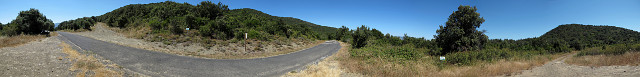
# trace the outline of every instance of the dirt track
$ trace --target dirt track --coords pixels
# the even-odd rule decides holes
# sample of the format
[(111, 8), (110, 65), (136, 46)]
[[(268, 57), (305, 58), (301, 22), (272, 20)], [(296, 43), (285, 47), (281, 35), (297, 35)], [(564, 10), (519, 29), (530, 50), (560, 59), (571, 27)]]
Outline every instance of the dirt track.
[(573, 53), (575, 54), (568, 55), (547, 63), (545, 65), (528, 70), (523, 71), (521, 74), (515, 75), (515, 77), (640, 77), (640, 66), (604, 66), (600, 67), (582, 66), (573, 65), (564, 63), (565, 60), (572, 57), (578, 53)]

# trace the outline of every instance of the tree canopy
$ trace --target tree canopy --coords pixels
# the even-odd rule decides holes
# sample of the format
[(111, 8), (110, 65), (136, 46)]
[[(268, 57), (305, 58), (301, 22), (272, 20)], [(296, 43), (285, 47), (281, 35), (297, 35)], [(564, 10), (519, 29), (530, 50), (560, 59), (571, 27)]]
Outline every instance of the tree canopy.
[(20, 34), (24, 33), (25, 34), (46, 34), (45, 30), (49, 30), (49, 31), (53, 30), (54, 24), (50, 19), (48, 19), (36, 9), (32, 8), (30, 10), (24, 11), (20, 11), (19, 15), (17, 16), (15, 20), (12, 21), (6, 26), (2, 28), (2, 34), (11, 36)]
[(457, 11), (453, 12), (449, 17), (444, 27), (442, 26), (436, 31), (437, 35), (434, 35), (435, 40), (440, 47), (442, 48), (443, 54), (449, 53), (450, 52), (461, 51), (476, 50), (481, 49), (484, 44), (488, 41), (488, 37), (482, 33), (485, 32), (476, 30), (484, 21), (480, 14), (476, 12), (477, 8), (469, 6), (459, 6)]

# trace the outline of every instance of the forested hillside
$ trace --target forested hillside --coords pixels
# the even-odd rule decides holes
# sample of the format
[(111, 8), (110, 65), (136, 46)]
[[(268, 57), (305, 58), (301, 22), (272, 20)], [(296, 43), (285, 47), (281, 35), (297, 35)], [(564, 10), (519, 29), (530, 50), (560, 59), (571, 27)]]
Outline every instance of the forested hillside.
[[(330, 39), (328, 34), (336, 32), (336, 28), (321, 26), (295, 18), (289, 17), (283, 17), (273, 16), (254, 9), (247, 8), (239, 9), (229, 9), (228, 6), (221, 3), (216, 4), (208, 1), (204, 1), (196, 5), (185, 3), (178, 3), (170, 1), (165, 1), (165, 2), (145, 4), (133, 4), (122, 7), (102, 15), (95, 17), (86, 17), (68, 21), (61, 23), (61, 27), (56, 28), (59, 30), (66, 29), (89, 29), (86, 24), (93, 24), (94, 22), (104, 22), (113, 27), (125, 28), (150, 27), (151, 29), (150, 34), (141, 37), (148, 37), (174, 35), (179, 36), (181, 35), (195, 37), (207, 37), (213, 39), (223, 40), (238, 39), (243, 38), (244, 33), (248, 33), (250, 39), (265, 40), (272, 40), (280, 38), (290, 38), (319, 39)], [(153, 38), (156, 39), (173, 39), (171, 38), (162, 37), (160, 38)], [(187, 32), (187, 28), (189, 28), (190, 33)]]
[(79, 18), (74, 20), (64, 21), (58, 24), (58, 27), (54, 28), (57, 30), (65, 30), (63, 29), (76, 30), (81, 29), (88, 30), (92, 30), (89, 28), (95, 24), (93, 23), (96, 23), (95, 19), (97, 18), (93, 17), (82, 17), (84, 18)]
[(562, 40), (567, 42), (571, 47), (576, 49), (580, 49), (597, 46), (617, 44), (624, 43), (637, 43), (640, 39), (640, 32), (635, 31), (623, 28), (612, 26), (596, 26), (592, 25), (572, 24), (564, 24), (566, 25), (561, 25), (555, 28), (541, 36), (538, 38), (549, 40)]

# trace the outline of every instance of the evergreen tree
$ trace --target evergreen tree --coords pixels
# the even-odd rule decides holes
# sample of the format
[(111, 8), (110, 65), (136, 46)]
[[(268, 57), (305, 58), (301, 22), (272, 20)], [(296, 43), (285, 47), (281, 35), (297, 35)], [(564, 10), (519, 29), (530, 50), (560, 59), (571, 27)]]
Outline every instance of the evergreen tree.
[(480, 31), (476, 30), (484, 21), (480, 14), (476, 12), (477, 8), (468, 6), (459, 6), (457, 11), (453, 12), (449, 17), (447, 23), (446, 21), (446, 26), (440, 26), (440, 29), (437, 30), (437, 35), (434, 35), (436, 43), (442, 48), (442, 54), (444, 54), (452, 52), (461, 51), (474, 50), (481, 49), (484, 44), (488, 41), (488, 36), (484, 35), (484, 31)]

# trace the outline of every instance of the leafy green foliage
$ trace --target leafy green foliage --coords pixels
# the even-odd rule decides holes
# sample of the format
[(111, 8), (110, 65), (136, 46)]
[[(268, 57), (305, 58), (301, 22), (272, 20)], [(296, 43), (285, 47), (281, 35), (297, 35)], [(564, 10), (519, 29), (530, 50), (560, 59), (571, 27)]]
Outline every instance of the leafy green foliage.
[(344, 26), (340, 27), (342, 28), (338, 28), (334, 35), (331, 35), (334, 37), (331, 39), (341, 40), (339, 41), (345, 42), (349, 42), (351, 38), (352, 33), (349, 28), (348, 28)]
[(52, 31), (54, 26), (54, 23), (49, 19), (48, 19), (36, 9), (31, 8), (30, 10), (26, 11), (21, 11), (14, 21), (10, 21), (12, 22), (8, 24), (2, 28), (2, 34), (5, 35), (12, 36), (17, 35), (22, 33), (27, 34), (46, 34), (48, 33), (44, 30)]
[(623, 54), (627, 52), (640, 52), (640, 44), (616, 44), (614, 45), (608, 45), (600, 47), (594, 47), (583, 50), (577, 54), (577, 56), (594, 55), (619, 55)]
[(481, 49), (484, 44), (488, 41), (488, 36), (484, 35), (484, 31), (480, 31), (476, 30), (484, 21), (484, 20), (479, 13), (475, 12), (477, 10), (475, 7), (465, 6), (459, 6), (457, 11), (456, 11), (450, 15), (447, 22), (445, 27), (441, 26), (436, 32), (438, 34), (434, 36), (437, 43), (442, 49), (443, 54), (460, 51), (476, 50)]
[(82, 29), (91, 30), (90, 27), (94, 25), (96, 23), (95, 18), (96, 17), (82, 17), (84, 18), (79, 18), (74, 20), (64, 21), (59, 24), (58, 27), (54, 28), (57, 30), (62, 30), (66, 29), (75, 30)]
[[(326, 36), (322, 38), (318, 36), (327, 34), (317, 34), (320, 33), (326, 33), (319, 31), (335, 32), (335, 28), (321, 26), (294, 18), (288, 17), (282, 17), (272, 16), (263, 12), (248, 8), (238, 9), (229, 9), (228, 6), (221, 3), (216, 4), (209, 1), (204, 1), (196, 6), (185, 3), (178, 3), (170, 1), (165, 1), (165, 2), (145, 4), (134, 4), (125, 6), (112, 11), (100, 16), (96, 17), (98, 21), (105, 22), (112, 27), (129, 28), (133, 28), (141, 26), (150, 26), (152, 30), (151, 34), (148, 34), (147, 37), (153, 37), (163, 35), (180, 36), (201, 37), (205, 37), (222, 40), (239, 39), (244, 39), (244, 33), (250, 33), (250, 39), (266, 40), (268, 41), (273, 39), (284, 38), (326, 39)], [(185, 28), (189, 28), (196, 35), (185, 34), (186, 32)], [(168, 32), (172, 34), (164, 34)], [(161, 39), (165, 37), (158, 37)]]
[(352, 36), (353, 38), (353, 40), (352, 47), (356, 48), (360, 48), (365, 46), (367, 43), (366, 41), (368, 40), (370, 35), (369, 32), (370, 29), (367, 27), (363, 25), (362, 26), (357, 28), (354, 32)]
[(565, 24), (557, 27), (546, 33), (540, 37), (540, 39), (551, 40), (559, 40), (566, 41), (571, 48), (576, 49), (580, 49), (599, 46), (616, 44), (635, 43), (640, 42), (640, 32), (635, 31), (623, 28), (612, 26), (596, 26), (592, 25), (572, 24)]
[(386, 60), (399, 61), (415, 60), (421, 57), (426, 55), (427, 51), (427, 49), (423, 48), (415, 48), (412, 44), (408, 44), (399, 46), (395, 46), (387, 43), (385, 43), (382, 41), (375, 41), (371, 40), (367, 42), (375, 43), (375, 44), (360, 48), (356, 49), (350, 50), (350, 54), (351, 56), (363, 59), (368, 59), (376, 57), (382, 58)]
[(484, 49), (482, 50), (473, 51), (465, 52), (461, 52), (453, 53), (445, 55), (446, 58), (446, 62), (451, 64), (458, 65), (472, 65), (478, 61), (492, 61), (502, 59), (506, 59), (514, 57), (520, 57), (529, 58), (534, 56), (537, 55), (547, 54), (547, 52), (545, 51), (517, 51), (506, 49)]

